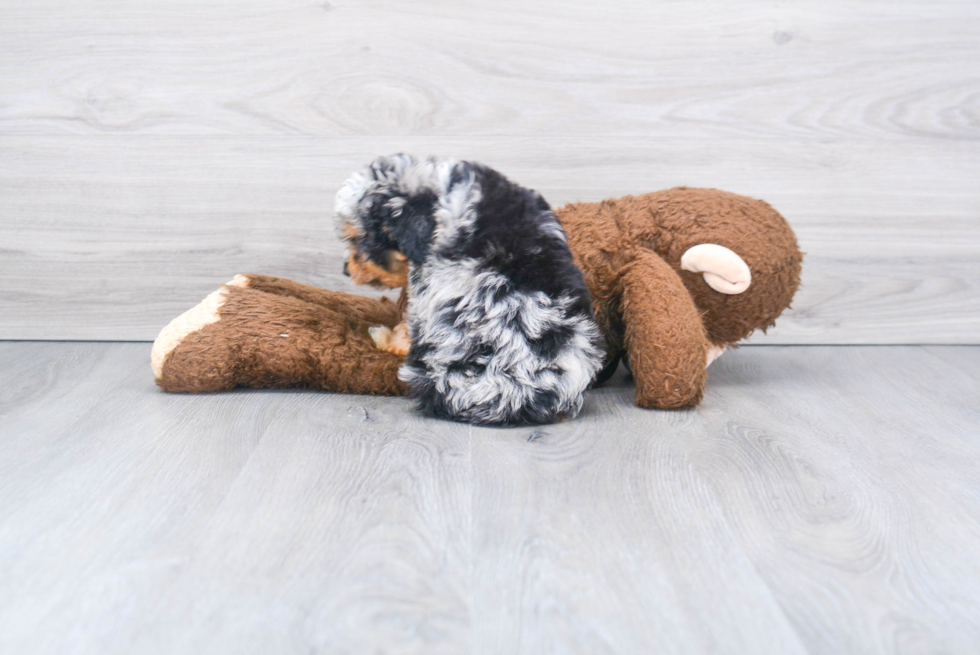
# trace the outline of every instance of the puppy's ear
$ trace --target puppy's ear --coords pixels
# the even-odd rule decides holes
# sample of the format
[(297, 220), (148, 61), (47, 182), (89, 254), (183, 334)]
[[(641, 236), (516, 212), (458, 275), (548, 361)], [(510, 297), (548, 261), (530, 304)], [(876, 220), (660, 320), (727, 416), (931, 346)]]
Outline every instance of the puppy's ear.
[(400, 210), (391, 213), (387, 227), (391, 238), (398, 244), (398, 248), (414, 266), (422, 264), (429, 252), (435, 225), (435, 218), (434, 214), (437, 201), (437, 195), (429, 189), (424, 189), (406, 199)]

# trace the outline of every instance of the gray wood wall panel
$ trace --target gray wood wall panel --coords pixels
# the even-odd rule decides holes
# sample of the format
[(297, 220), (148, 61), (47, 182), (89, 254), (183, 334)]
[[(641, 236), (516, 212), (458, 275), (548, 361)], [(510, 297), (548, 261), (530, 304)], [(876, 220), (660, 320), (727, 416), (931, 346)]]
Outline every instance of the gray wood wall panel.
[(980, 57), (980, 4), (969, 2), (684, 3), (680, 2), (542, 3), (347, 2), (79, 3), (63, 1), (6, 3), (0, 30), (0, 321), (0, 339), (152, 339), (162, 325), (239, 271), (266, 272), (351, 291), (339, 272), (340, 252), (329, 222), (333, 192), (348, 173), (376, 155), (399, 150), (480, 159), (544, 193), (555, 205), (677, 186), (714, 186), (766, 199), (791, 220), (807, 253), (803, 284), (793, 309), (759, 343), (968, 343), (980, 341), (980, 83), (975, 66)]
[(980, 642), (980, 417), (980, 347), (751, 347), (728, 353), (711, 366), (705, 401), (694, 410), (663, 412), (632, 407), (632, 386), (622, 373), (586, 395), (585, 409), (575, 420), (536, 428), (489, 429), (420, 418), (409, 400), (296, 391), (250, 391), (205, 395), (164, 394), (152, 385), (147, 344), (0, 343), (0, 550), (0, 652), (7, 653), (483, 653), (732, 653), (941, 653), (974, 655)]

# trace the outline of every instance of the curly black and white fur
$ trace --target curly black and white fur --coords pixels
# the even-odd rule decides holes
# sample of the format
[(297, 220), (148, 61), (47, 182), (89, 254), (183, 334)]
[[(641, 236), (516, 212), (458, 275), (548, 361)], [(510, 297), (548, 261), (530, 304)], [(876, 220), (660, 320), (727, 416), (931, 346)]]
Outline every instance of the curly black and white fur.
[(583, 393), (601, 367), (603, 359), (601, 341), (583, 275), (573, 262), (564, 231), (542, 195), (513, 183), (493, 169), (477, 163), (440, 160), (417, 161), (406, 154), (380, 158), (347, 180), (337, 195), (336, 213), (347, 238), (360, 255), (383, 267), (394, 250), (402, 253), (410, 263), (407, 319), (412, 347), (399, 373), (428, 415), (481, 424), (544, 423), (576, 415), (583, 405)]

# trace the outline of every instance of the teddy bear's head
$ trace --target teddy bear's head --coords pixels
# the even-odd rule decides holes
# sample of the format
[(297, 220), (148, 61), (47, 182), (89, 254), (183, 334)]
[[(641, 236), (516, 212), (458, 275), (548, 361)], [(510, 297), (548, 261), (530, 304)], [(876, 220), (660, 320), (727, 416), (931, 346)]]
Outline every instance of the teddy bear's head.
[(756, 329), (767, 329), (788, 306), (799, 284), (802, 257), (792, 230), (783, 217), (765, 202), (719, 190), (678, 187), (673, 189), (591, 203), (574, 203), (557, 210), (596, 302), (597, 315), (612, 345), (620, 344), (622, 304), (620, 282), (625, 271), (633, 270), (637, 254), (653, 252), (664, 260), (684, 285), (699, 314), (709, 341), (717, 348), (737, 343)]
[(676, 188), (643, 196), (655, 207), (655, 249), (677, 271), (699, 310), (709, 338), (715, 345), (735, 344), (757, 329), (766, 330), (789, 305), (799, 285), (802, 257), (794, 233), (783, 217), (765, 202), (713, 189)]

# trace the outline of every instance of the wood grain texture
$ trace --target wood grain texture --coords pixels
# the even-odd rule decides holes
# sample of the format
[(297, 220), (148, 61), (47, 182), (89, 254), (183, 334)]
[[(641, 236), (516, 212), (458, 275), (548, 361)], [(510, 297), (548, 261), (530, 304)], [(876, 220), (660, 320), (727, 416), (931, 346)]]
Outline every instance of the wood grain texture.
[[(688, 184), (729, 189), (766, 199), (791, 220), (805, 252), (803, 285), (792, 308), (760, 343), (941, 343), (976, 340), (980, 330), (980, 226), (973, 208), (980, 165), (980, 152), (969, 143), (844, 145), (747, 139), (707, 142), (678, 139), (626, 139), (359, 137), (193, 137), (191, 146), (170, 137), (2, 137), (0, 216), (1, 337), (12, 338), (152, 340), (162, 326), (239, 272), (266, 272), (334, 289), (372, 293), (352, 286), (341, 273), (343, 255), (330, 215), (333, 193), (349, 173), (379, 152), (433, 151), (485, 161), (546, 195), (556, 205)], [(929, 165), (928, 178), (918, 171)]]
[(630, 383), (621, 375), (588, 395), (584, 413), (574, 421), (540, 428), (484, 429), (419, 418), (408, 400), (269, 390), (198, 396), (167, 395), (153, 388), (145, 344), (0, 343), (0, 480), (0, 651), (42, 653), (556, 653), (975, 653), (980, 637), (980, 427), (980, 347), (746, 347), (713, 363), (705, 402), (696, 411), (662, 412), (632, 408)]
[(152, 339), (163, 325), (237, 272), (258, 271), (351, 291), (339, 272), (339, 248), (329, 223), (333, 192), (348, 173), (379, 154), (400, 151), (485, 160), (524, 184), (537, 188), (555, 205), (683, 185), (717, 187), (769, 200), (792, 222), (807, 253), (802, 288), (792, 311), (755, 343), (977, 343), (980, 333), (980, 150), (980, 83), (975, 64), (980, 56), (980, 5), (974, 2), (654, 2), (622, 0), (599, 7), (589, 2), (332, 2), (229, 0), (219, 2), (89, 3), (16, 0), (5, 4), (0, 55), (0, 339)]
[(0, 367), (19, 383), (2, 387), (0, 473), (0, 651), (13, 653), (116, 652), (380, 652), (454, 653), (467, 631), (468, 447), (465, 431), (442, 431), (442, 438), (409, 411), (408, 401), (378, 404), (378, 399), (294, 393), (182, 396), (160, 393), (149, 378), (146, 344), (7, 344), (0, 344)]
[[(980, 417), (973, 406), (980, 390), (975, 379), (937, 363), (935, 357), (919, 348), (852, 348), (752, 349), (745, 358), (718, 369), (711, 380), (722, 406), (703, 412), (706, 441), (691, 463), (717, 495), (744, 551), (773, 591), (784, 613), (813, 652), (953, 652), (980, 644), (980, 626), (977, 621), (974, 565), (945, 567), (980, 537), (980, 477), (974, 463), (980, 460)], [(867, 600), (887, 597), (886, 605), (872, 610)], [(951, 356), (977, 350), (947, 348)]]
[(19, 0), (6, 3), (1, 61), (6, 72), (0, 126), (6, 133), (98, 133), (379, 135), (613, 136), (940, 139), (979, 139), (980, 80), (975, 69), (980, 13), (976, 3), (952, 1), (872, 2), (658, 2), (623, 0), (599, 6), (587, 1), (526, 3), (513, 0), (475, 3), (370, 1), (313, 2), (292, 0), (271, 5), (257, 0), (205, 3), (171, 0), (150, 5), (115, 2), (94, 7), (66, 0), (41, 3)]

